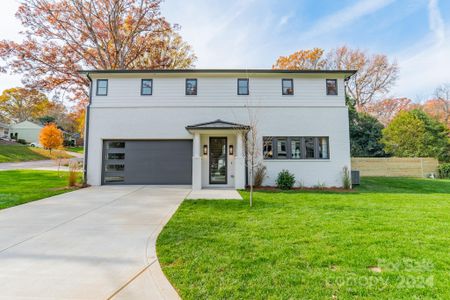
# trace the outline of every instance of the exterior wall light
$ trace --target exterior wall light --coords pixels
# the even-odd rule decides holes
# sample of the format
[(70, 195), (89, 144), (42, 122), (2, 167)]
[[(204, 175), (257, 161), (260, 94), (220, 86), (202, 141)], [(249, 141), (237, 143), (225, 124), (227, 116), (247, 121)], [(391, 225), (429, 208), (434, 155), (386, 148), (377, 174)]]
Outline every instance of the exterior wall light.
[(234, 153), (234, 146), (233, 145), (229, 145), (229, 155), (233, 155)]
[(206, 155), (208, 154), (208, 147), (209, 146), (205, 145), (203, 147), (203, 154)]

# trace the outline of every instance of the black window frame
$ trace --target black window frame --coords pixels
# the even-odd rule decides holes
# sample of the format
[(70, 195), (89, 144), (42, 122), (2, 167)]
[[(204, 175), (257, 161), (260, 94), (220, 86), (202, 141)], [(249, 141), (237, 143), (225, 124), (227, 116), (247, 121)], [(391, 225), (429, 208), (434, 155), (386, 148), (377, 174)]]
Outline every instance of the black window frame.
[[(326, 92), (327, 96), (337, 96), (338, 94), (338, 83), (337, 79), (326, 79)], [(335, 93), (330, 93), (330, 91), (328, 87), (328, 84), (329, 80), (330, 82), (334, 82), (335, 86)]]
[[(330, 160), (330, 138), (327, 136), (263, 136), (263, 159), (266, 160), (326, 160)], [(312, 138), (313, 140), (314, 150), (313, 157), (306, 157), (306, 138)], [(286, 141), (286, 157), (278, 158), (278, 140)], [(300, 143), (300, 157), (292, 157), (292, 141), (294, 140)], [(327, 147), (326, 156), (325, 158), (321, 157), (320, 139), (326, 139)], [(269, 144), (269, 142), (272, 148), (272, 157), (267, 156), (265, 153), (265, 146)]]
[[(194, 78), (186, 78), (185, 83), (185, 95), (188, 96), (194, 96), (198, 95), (198, 79)], [(195, 93), (190, 94), (189, 92), (188, 94), (188, 81), (195, 81)]]
[[(283, 78), (282, 81), (282, 95), (285, 96), (293, 96), (294, 94), (294, 81), (293, 79)], [(291, 82), (292, 92), (291, 94), (287, 93), (285, 93), (284, 88), (284, 82)]]
[[(238, 78), (237, 81), (237, 95), (242, 96), (248, 96), (249, 94), (249, 78)], [(240, 88), (239, 84), (241, 80), (242, 81), (247, 82), (247, 86), (246, 93), (240, 93)]]
[[(96, 96), (106, 96), (108, 95), (109, 83), (108, 79), (97, 79), (96, 82)], [(104, 94), (99, 94), (99, 82), (106, 82), (106, 89), (105, 87), (106, 93)]]
[[(141, 96), (151, 96), (153, 93), (153, 79), (141, 79)], [(149, 81), (151, 83), (150, 92), (151, 93), (144, 93), (144, 83), (145, 81)]]

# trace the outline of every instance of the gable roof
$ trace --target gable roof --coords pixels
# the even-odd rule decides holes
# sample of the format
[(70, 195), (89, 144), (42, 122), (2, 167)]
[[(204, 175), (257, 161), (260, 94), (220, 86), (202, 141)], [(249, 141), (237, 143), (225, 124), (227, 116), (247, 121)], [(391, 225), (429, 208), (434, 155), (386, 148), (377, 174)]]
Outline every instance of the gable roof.
[(14, 124), (13, 124), (9, 127), (12, 129), (20, 129), (18, 128), (27, 129), (40, 129), (44, 127), (42, 126), (37, 124), (26, 120), (26, 121), (21, 122)]
[(197, 129), (242, 129), (246, 130), (250, 129), (250, 127), (246, 125), (230, 122), (225, 121), (218, 119), (217, 120), (209, 122), (202, 123), (191, 125), (186, 126), (187, 131), (188, 130)]

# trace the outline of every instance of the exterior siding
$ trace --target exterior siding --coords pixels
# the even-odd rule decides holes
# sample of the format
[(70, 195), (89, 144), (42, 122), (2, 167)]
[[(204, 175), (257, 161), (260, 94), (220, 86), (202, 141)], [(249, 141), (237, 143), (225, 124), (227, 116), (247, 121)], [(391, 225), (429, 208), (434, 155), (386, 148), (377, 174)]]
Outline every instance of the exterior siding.
[[(119, 77), (103, 77), (95, 73), (94, 82), (94, 92), (96, 88), (96, 78), (109, 78), (108, 96), (93, 96), (92, 106), (103, 107), (143, 107), (166, 106), (185, 107), (198, 106), (221, 107), (232, 107), (245, 105), (279, 107), (288, 106), (345, 106), (344, 87), (344, 79), (338, 75), (334, 74), (317, 78), (295, 77), (291, 74), (282, 74), (276, 77), (250, 77), (249, 89), (251, 95), (237, 95), (237, 78), (243, 77), (241, 73), (231, 77), (202, 77), (187, 73), (185, 77), (153, 77), (149, 74), (143, 74), (138, 77), (125, 78)], [(185, 96), (185, 78), (198, 78), (198, 96)], [(338, 96), (326, 95), (326, 85), (324, 81), (328, 78), (338, 78)], [(294, 78), (294, 95), (282, 95), (281, 78)], [(140, 95), (141, 79), (153, 79), (153, 96)]]
[[(348, 111), (346, 106), (341, 105), (334, 107), (327, 106), (321, 107), (292, 107), (288, 109), (281, 107), (260, 107), (251, 109), (258, 119), (258, 133), (262, 144), (262, 136), (329, 136), (330, 160), (264, 160), (267, 170), (267, 177), (264, 184), (274, 186), (277, 173), (283, 169), (287, 169), (294, 173), (298, 182), (305, 186), (314, 186), (320, 184), (324, 184), (328, 186), (342, 186), (342, 170), (344, 166), (350, 167)], [(91, 111), (90, 120), (88, 175), (88, 183), (94, 185), (101, 185), (101, 168), (103, 139), (192, 139), (192, 135), (186, 130), (184, 126), (219, 119), (245, 124), (249, 124), (249, 109), (242, 107), (182, 107), (142, 107), (138, 109), (131, 107), (101, 107), (94, 101)], [(114, 84), (110, 82), (111, 90)], [(216, 100), (210, 99), (210, 103)]]

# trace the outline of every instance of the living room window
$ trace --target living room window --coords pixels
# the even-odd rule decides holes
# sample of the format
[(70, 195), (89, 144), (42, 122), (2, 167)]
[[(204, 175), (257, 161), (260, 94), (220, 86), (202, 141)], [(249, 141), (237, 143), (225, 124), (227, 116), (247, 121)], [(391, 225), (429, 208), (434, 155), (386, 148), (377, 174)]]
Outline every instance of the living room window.
[(337, 79), (326, 79), (326, 87), (327, 95), (338, 95), (337, 84)]
[(142, 79), (141, 82), (141, 95), (152, 95), (152, 91), (153, 81), (152, 79)]
[(108, 92), (108, 80), (106, 79), (97, 79), (96, 90), (96, 95), (99, 96), (107, 96)]
[(238, 84), (237, 82), (238, 88), (238, 95), (249, 95), (249, 79), (238, 79)]
[(197, 79), (186, 79), (186, 95), (197, 95)]
[(293, 79), (282, 79), (282, 95), (294, 95), (294, 92)]
[(295, 160), (308, 159), (329, 159), (329, 137), (263, 137), (263, 155), (264, 159), (291, 159)]

